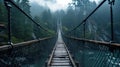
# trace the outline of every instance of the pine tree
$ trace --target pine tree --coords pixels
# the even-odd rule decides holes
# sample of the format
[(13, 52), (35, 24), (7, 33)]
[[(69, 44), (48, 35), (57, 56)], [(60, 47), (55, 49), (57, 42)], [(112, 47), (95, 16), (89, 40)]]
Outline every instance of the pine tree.
[[(12, 33), (13, 37), (14, 37), (21, 40), (28, 40), (32, 38), (32, 31), (33, 33), (32, 23), (26, 16), (15, 7), (13, 6), (11, 10), (12, 24), (11, 28), (12, 26)], [(29, 1), (27, 0), (16, 0), (18, 1), (14, 1), (18, 6), (30, 16), (30, 10)]]

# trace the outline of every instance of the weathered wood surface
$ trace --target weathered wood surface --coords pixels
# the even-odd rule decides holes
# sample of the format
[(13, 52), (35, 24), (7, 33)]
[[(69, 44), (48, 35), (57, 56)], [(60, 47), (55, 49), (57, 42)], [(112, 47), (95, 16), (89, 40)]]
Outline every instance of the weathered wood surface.
[(53, 37), (47, 37), (45, 38), (37, 39), (24, 42), (14, 44), (10, 45), (6, 45), (0, 46), (0, 51), (8, 50), (9, 49), (18, 47), (27, 46), (32, 45), (30, 44), (36, 43), (40, 41), (46, 40), (51, 38)]
[(64, 37), (70, 38), (75, 40), (87, 42), (100, 45), (108, 46), (109, 47), (120, 48), (120, 44), (119, 43), (109, 42), (102, 41), (92, 40), (80, 38), (70, 36), (66, 36)]
[(47, 64), (47, 67), (76, 67), (76, 66), (67, 48), (65, 45), (65, 44), (62, 39), (60, 31), (59, 30), (58, 39), (54, 48), (51, 55)]

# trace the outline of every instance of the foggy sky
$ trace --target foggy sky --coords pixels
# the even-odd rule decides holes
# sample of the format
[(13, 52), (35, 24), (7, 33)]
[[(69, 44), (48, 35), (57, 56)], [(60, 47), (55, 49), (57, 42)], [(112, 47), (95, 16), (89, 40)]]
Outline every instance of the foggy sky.
[[(66, 10), (68, 6), (69, 3), (72, 3), (72, 0), (30, 0), (30, 3), (36, 3), (40, 5), (41, 6), (48, 8), (50, 8), (50, 10), (54, 12), (58, 10)], [(92, 2), (96, 2), (96, 4), (98, 4), (100, 0), (89, 0)]]

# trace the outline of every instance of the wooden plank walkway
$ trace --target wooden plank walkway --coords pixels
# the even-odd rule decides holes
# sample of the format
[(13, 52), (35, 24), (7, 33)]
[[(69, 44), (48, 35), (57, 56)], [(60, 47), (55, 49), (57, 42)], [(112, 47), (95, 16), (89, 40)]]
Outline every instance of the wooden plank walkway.
[(47, 67), (76, 67), (76, 66), (67, 48), (65, 44), (62, 39), (60, 31), (59, 30), (58, 39), (54, 48), (51, 55), (49, 60), (47, 64)]

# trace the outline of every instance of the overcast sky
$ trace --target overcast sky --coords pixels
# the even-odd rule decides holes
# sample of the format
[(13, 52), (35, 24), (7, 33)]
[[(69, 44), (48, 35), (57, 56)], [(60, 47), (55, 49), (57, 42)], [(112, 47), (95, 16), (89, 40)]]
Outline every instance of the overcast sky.
[[(33, 2), (37, 3), (42, 6), (46, 6), (50, 8), (52, 10), (50, 11), (62, 10), (60, 9), (65, 10), (67, 8), (69, 3), (72, 3), (72, 0), (30, 0), (31, 4)], [(95, 1), (98, 5), (98, 2), (101, 0), (91, 0), (89, 1), (93, 2)]]

